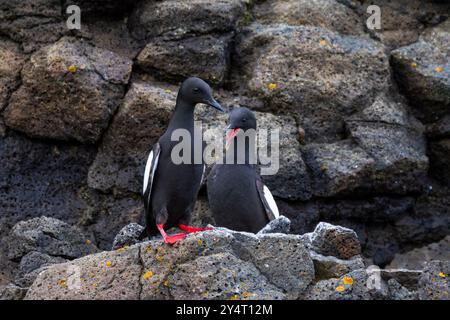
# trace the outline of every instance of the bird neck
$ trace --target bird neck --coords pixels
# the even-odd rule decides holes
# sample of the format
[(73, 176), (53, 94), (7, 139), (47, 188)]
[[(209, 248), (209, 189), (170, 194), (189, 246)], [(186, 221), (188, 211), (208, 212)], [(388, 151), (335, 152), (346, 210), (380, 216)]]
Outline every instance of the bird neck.
[(187, 130), (192, 131), (194, 127), (194, 120), (193, 113), (194, 115), (195, 104), (186, 102), (178, 97), (175, 109), (171, 118), (168, 128), (171, 130), (182, 128)]
[(238, 136), (235, 136), (226, 152), (225, 159), (225, 163), (229, 163), (230, 159), (233, 159), (233, 164), (237, 164), (256, 165), (256, 139), (254, 135), (250, 135), (243, 138), (238, 138)]

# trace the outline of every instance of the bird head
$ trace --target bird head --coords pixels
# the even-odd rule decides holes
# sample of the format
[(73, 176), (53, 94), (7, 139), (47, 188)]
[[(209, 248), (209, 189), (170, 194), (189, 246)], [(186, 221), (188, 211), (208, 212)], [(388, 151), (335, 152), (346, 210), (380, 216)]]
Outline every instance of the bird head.
[(199, 78), (195, 77), (191, 77), (186, 79), (181, 86), (179, 93), (183, 100), (189, 103), (194, 104), (201, 103), (206, 104), (224, 113), (224, 111), (220, 104), (214, 99), (212, 95), (212, 91), (210, 87), (206, 82)]
[(232, 110), (229, 115), (229, 119), (228, 123), (229, 123), (225, 130), (227, 131), (226, 142), (227, 146), (230, 144), (234, 137), (238, 134), (240, 130), (245, 131), (251, 129), (256, 129), (256, 118), (253, 112), (247, 108), (241, 107)]

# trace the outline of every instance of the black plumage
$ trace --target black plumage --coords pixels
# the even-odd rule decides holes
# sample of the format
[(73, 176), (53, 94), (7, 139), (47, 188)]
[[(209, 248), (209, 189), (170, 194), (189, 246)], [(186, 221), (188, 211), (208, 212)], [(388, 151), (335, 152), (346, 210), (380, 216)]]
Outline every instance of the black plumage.
[[(154, 146), (148, 158), (144, 176), (143, 194), (146, 222), (146, 227), (140, 238), (161, 233), (166, 243), (173, 243), (182, 238), (184, 234), (167, 236), (164, 230), (173, 227), (177, 227), (188, 233), (203, 230), (198, 228), (193, 228), (188, 226), (200, 186), (204, 169), (204, 163), (194, 164), (194, 120), (193, 115), (196, 104), (203, 103), (223, 111), (219, 103), (213, 98), (210, 87), (201, 79), (193, 77), (184, 81), (179, 90), (176, 102), (176, 106), (167, 129)], [(171, 141), (172, 133), (178, 129), (183, 129), (191, 135), (191, 163), (175, 164), (171, 156), (173, 147), (180, 141)]]
[[(255, 156), (255, 134), (248, 134), (246, 139), (244, 135), (252, 129), (256, 131), (256, 118), (252, 111), (246, 108), (237, 108), (230, 113), (227, 137), (227, 150), (223, 164), (215, 164), (210, 173), (207, 180), (207, 189), (209, 205), (217, 225), (240, 231), (257, 232), (271, 220), (279, 216), (278, 209), (269, 189), (264, 185), (257, 171)], [(239, 148), (238, 140), (242, 143), (242, 148)], [(232, 159), (231, 163), (228, 159)]]

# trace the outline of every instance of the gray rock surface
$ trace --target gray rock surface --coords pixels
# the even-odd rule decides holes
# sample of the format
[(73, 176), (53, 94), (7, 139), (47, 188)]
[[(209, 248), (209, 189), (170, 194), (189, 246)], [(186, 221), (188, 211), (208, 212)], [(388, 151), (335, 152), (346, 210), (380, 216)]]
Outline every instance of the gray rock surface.
[(450, 261), (442, 261), (436, 260), (428, 263), (425, 268), (419, 280), (419, 298), (423, 300), (450, 300), (450, 280), (449, 276), (450, 272)]
[(144, 227), (136, 223), (130, 223), (121, 229), (114, 239), (112, 247), (113, 250), (119, 249), (128, 246), (132, 245), (138, 242), (139, 242), (139, 237), (142, 232), (144, 229)]
[(314, 279), (313, 263), (300, 237), (294, 235), (272, 234), (256, 235), (218, 228), (214, 230), (188, 235), (184, 240), (173, 246), (164, 245), (161, 240), (154, 240), (111, 252), (104, 252), (87, 256), (70, 262), (52, 266), (41, 272), (27, 293), (26, 299), (179, 299), (185, 298), (194, 299), (292, 299), (298, 297)]
[(241, 0), (225, 0), (217, 1), (212, 3), (207, 0), (172, 0), (155, 2), (150, 0), (141, 2), (136, 6), (130, 18), (129, 25), (135, 37), (140, 38), (149, 38), (157, 36), (164, 36), (174, 38), (184, 37), (187, 35), (193, 35), (206, 34), (214, 32), (224, 32), (233, 31), (246, 11), (245, 1)]
[(262, 229), (257, 233), (259, 234), (280, 233), (289, 233), (290, 229), (290, 224), (291, 224), (290, 220), (286, 217), (282, 215), (281, 216), (271, 221)]
[(438, 242), (429, 244), (429, 245), (420, 248), (416, 248), (410, 251), (403, 253), (396, 254), (394, 258), (391, 262), (386, 268), (393, 269), (403, 268), (412, 269), (416, 269), (420, 270), (424, 268), (426, 264), (433, 260), (450, 261), (450, 251), (448, 250), (450, 247), (450, 235)]
[[(296, 115), (300, 125), (305, 129), (305, 141), (309, 142), (314, 141), (319, 142), (335, 140), (342, 135), (343, 118), (371, 103), (377, 94), (389, 85), (390, 74), (388, 60), (382, 45), (372, 40), (341, 35), (319, 27), (279, 25), (262, 26), (256, 23), (243, 30), (237, 41), (237, 55), (239, 70), (237, 75), (245, 75), (244, 91), (265, 101), (267, 110), (277, 113), (285, 112)], [(241, 81), (237, 81), (236, 86), (242, 85)]]
[(0, 300), (21, 300), (25, 297), (26, 291), (26, 289), (20, 287), (13, 284), (8, 284), (10, 285), (5, 286), (2, 288), (0, 288)]
[(152, 146), (164, 132), (175, 104), (176, 93), (174, 87), (153, 86), (143, 83), (133, 83), (125, 96), (123, 105), (119, 109), (110, 126), (105, 134), (96, 157), (89, 170), (88, 183), (90, 187), (106, 192), (115, 189), (131, 191), (138, 193), (142, 192), (142, 183), (146, 160)]
[[(33, 137), (48, 138), (63, 140), (76, 140), (82, 142), (92, 143), (97, 141), (108, 124), (111, 117), (124, 95), (124, 86), (128, 81), (131, 71), (132, 61), (107, 50), (94, 47), (89, 43), (71, 38), (63, 38), (54, 44), (46, 47), (32, 55), (29, 62), (23, 67), (22, 76), (22, 84), (18, 90), (13, 93), (9, 104), (4, 112), (5, 122), (9, 127), (24, 132)], [(72, 66), (76, 67), (72, 71), (68, 70)]]
[(342, 259), (347, 259), (360, 254), (361, 252), (361, 247), (356, 233), (352, 230), (344, 227), (332, 225), (325, 222), (320, 222), (316, 227), (314, 231), (310, 236), (311, 242), (311, 248), (315, 251), (326, 256), (330, 255)]
[(74, 259), (97, 251), (96, 247), (92, 244), (87, 242), (87, 240), (80, 230), (56, 219), (44, 217), (34, 218), (26, 221), (22, 221), (15, 225), (11, 231), (11, 238), (9, 250), (9, 255), (10, 259), (17, 260), (22, 258), (28, 253), (34, 251), (53, 256)]
[(282, 1), (270, 0), (263, 2), (255, 8), (255, 15), (259, 22), (266, 24), (283, 23), (289, 25), (308, 25), (321, 27), (333, 31), (344, 34), (358, 35), (363, 36), (363, 20), (350, 8), (334, 0), (317, 0), (313, 1), (307, 0), (284, 0)]
[(149, 42), (137, 57), (137, 65), (143, 69), (150, 72), (155, 70), (159, 73), (161, 77), (173, 77), (183, 79), (192, 76), (200, 77), (209, 83), (219, 85), (223, 83), (228, 74), (230, 55), (230, 47), (231, 36), (227, 35), (220, 37), (205, 35), (204, 36), (194, 37), (178, 40), (171, 40), (157, 39)]
[(448, 106), (450, 103), (450, 79), (449, 75), (450, 63), (449, 53), (450, 47), (450, 30), (449, 32), (450, 21), (447, 21), (423, 33), (418, 41), (409, 46), (400, 48), (392, 52), (392, 65), (398, 82), (403, 91), (415, 108), (419, 117), (427, 122), (434, 122), (444, 115), (448, 113)]

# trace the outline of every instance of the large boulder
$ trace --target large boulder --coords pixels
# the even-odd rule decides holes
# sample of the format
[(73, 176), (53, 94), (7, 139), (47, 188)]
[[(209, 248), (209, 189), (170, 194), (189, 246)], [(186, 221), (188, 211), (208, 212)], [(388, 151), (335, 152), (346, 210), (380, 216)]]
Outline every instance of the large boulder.
[(450, 59), (449, 55), (450, 49), (450, 20), (426, 31), (421, 36), (419, 41), (409, 46), (400, 48), (392, 52), (392, 57), (391, 61), (398, 84), (416, 110), (419, 118), (426, 122), (434, 122), (449, 112), (450, 98)]
[(350, 8), (334, 0), (285, 0), (281, 1), (275, 0), (271, 0), (263, 2), (254, 8), (255, 16), (258, 22), (265, 24), (282, 23), (293, 26), (298, 25), (309, 25), (323, 28), (343, 34), (358, 35), (363, 35), (364, 31), (361, 17)]
[(20, 82), (20, 71), (22, 66), (24, 62), (24, 57), (19, 50), (18, 45), (6, 39), (1, 38), (0, 43), (0, 111), (5, 107), (12, 92), (16, 89)]
[(28, 53), (36, 50), (48, 44), (57, 41), (63, 35), (69, 32), (63, 20), (62, 11), (62, 2), (58, 0), (14, 0), (10, 1), (0, 1), (0, 34), (6, 36), (14, 41), (21, 43), (24, 52)]
[(277, 113), (287, 112), (296, 115), (299, 121), (299, 125), (305, 129), (305, 141), (334, 141), (343, 135), (343, 118), (373, 102), (376, 95), (390, 84), (389, 64), (383, 46), (373, 40), (341, 35), (319, 27), (277, 25), (263, 26), (255, 23), (243, 30), (237, 38), (236, 59), (238, 66), (234, 81), (236, 87), (265, 101), (267, 110)]
[[(367, 30), (372, 37), (382, 42), (389, 48), (395, 48), (410, 44), (416, 41), (421, 33), (427, 26), (436, 24), (446, 19), (449, 15), (450, 5), (445, 1), (434, 1), (408, 0), (398, 0), (394, 1), (386, 0), (361, 0), (355, 8), (357, 14), (366, 18), (363, 21), (365, 25), (367, 20), (374, 12), (367, 13), (368, 6), (375, 5), (380, 8), (380, 29), (375, 28)], [(340, 0), (343, 2), (347, 0)]]
[(370, 182), (373, 189), (387, 191), (400, 194), (412, 192), (422, 192), (428, 169), (428, 158), (426, 154), (426, 142), (423, 134), (424, 128), (410, 113), (404, 103), (394, 97), (382, 94), (375, 99), (374, 103), (357, 113), (346, 119), (346, 125), (351, 137), (360, 147), (366, 151), (375, 162), (373, 175)]
[(186, 78), (190, 76), (197, 76), (212, 84), (222, 84), (228, 74), (230, 55), (229, 45), (231, 39), (230, 35), (220, 36), (203, 35), (205, 36), (194, 37), (178, 40), (171, 40), (157, 39), (149, 42), (139, 54), (137, 58), (137, 65), (143, 69), (150, 72), (156, 70), (160, 76), (165, 77)]
[(332, 196), (357, 192), (364, 194), (369, 193), (379, 193), (388, 191), (395, 194), (406, 194), (412, 192), (420, 192), (424, 189), (428, 168), (428, 158), (426, 154), (426, 142), (423, 134), (424, 128), (409, 112), (405, 104), (388, 95), (382, 94), (375, 98), (374, 102), (360, 111), (346, 118), (345, 123), (350, 139), (328, 144), (309, 144), (304, 149), (306, 163), (312, 172), (314, 194), (321, 196)]
[(348, 194), (365, 187), (368, 183), (373, 173), (375, 161), (364, 150), (348, 141), (341, 141), (336, 143), (324, 144), (310, 144), (305, 147), (305, 160), (312, 173), (314, 184), (313, 183), (314, 194), (318, 196), (332, 196), (342, 194)]
[(66, 263), (52, 266), (41, 272), (27, 293), (26, 299), (217, 299), (296, 299), (304, 291), (314, 278), (314, 270), (313, 263), (301, 237), (295, 235), (273, 234), (256, 235), (217, 228), (217, 229), (189, 235), (173, 247), (163, 244), (161, 240), (146, 242), (111, 252), (105, 252), (85, 257)]
[(130, 59), (125, 58), (107, 50), (97, 48), (84, 41), (70, 38), (63, 38), (54, 44), (46, 47), (32, 55), (30, 62), (23, 67), (22, 74), (22, 85), (11, 97), (10, 103), (4, 112), (6, 125), (34, 137), (49, 138), (61, 140), (74, 140), (91, 143), (96, 142), (108, 125), (111, 117), (123, 97), (125, 86), (130, 76), (132, 63)]
[(23, 256), (19, 265), (19, 269), (17, 273), (15, 278), (14, 283), (21, 287), (25, 288), (29, 287), (33, 283), (37, 276), (44, 268), (54, 264), (62, 263), (68, 261), (67, 259), (57, 256), (51, 256), (45, 253), (38, 251), (32, 251)]
[(188, 35), (193, 35), (206, 34), (216, 32), (225, 32), (234, 30), (237, 25), (244, 14), (246, 10), (245, 0), (222, 0), (213, 2), (206, 0), (177, 0), (159, 1), (147, 0), (139, 3), (134, 9), (129, 21), (129, 25), (135, 38), (149, 38), (159, 36), (174, 37), (179, 38)]
[(43, 216), (41, 217), (19, 222), (11, 229), (9, 252), (9, 259), (16, 260), (20, 259), (30, 252), (35, 251), (51, 256), (74, 259), (97, 251), (96, 246), (86, 240), (88, 240), (79, 229), (71, 226), (59, 220)]

